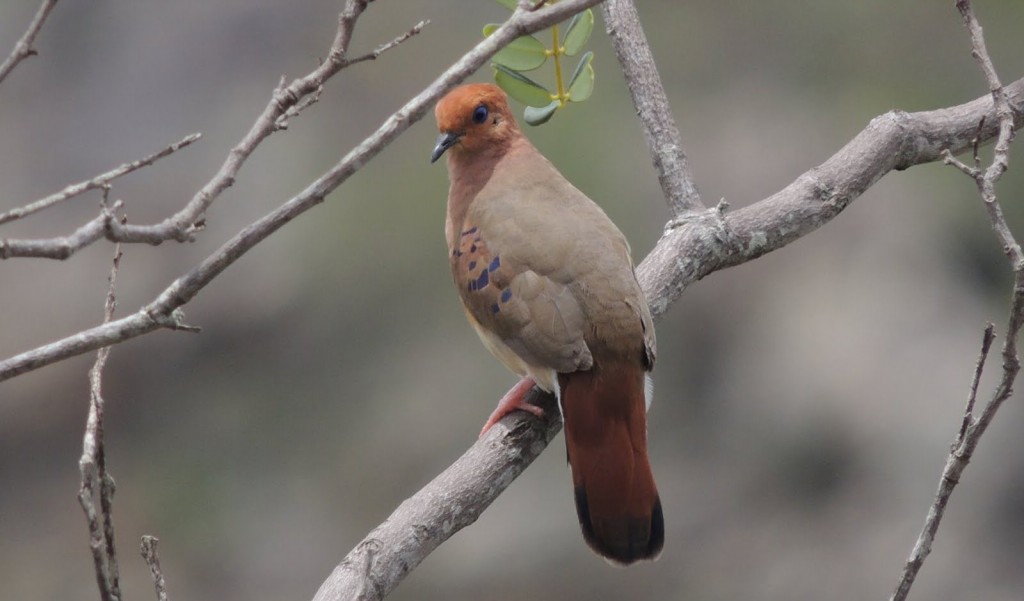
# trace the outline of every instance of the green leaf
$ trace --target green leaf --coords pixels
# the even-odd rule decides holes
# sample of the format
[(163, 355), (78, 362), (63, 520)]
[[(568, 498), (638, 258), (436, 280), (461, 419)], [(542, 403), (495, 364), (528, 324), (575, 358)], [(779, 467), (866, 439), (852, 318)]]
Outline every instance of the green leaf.
[[(526, 71), (533, 70), (543, 65), (547, 59), (547, 49), (541, 42), (531, 35), (527, 35), (516, 39), (496, 54), (492, 60), (497, 63), (516, 71)], [(500, 26), (497, 24), (487, 24), (483, 30), (483, 36), (488, 37)]]
[(561, 105), (558, 100), (554, 100), (545, 107), (540, 108), (529, 106), (524, 109), (524, 121), (532, 126), (538, 126), (547, 122)]
[(495, 81), (501, 88), (513, 98), (527, 105), (540, 108), (548, 105), (552, 99), (551, 93), (538, 83), (517, 72), (498, 64), (494, 64), (495, 71)]
[(593, 52), (587, 52), (583, 56), (577, 66), (570, 81), (568, 88), (569, 101), (580, 102), (587, 100), (592, 94), (594, 85), (595, 73), (591, 64), (593, 57)]
[(496, 0), (497, 3), (505, 7), (510, 10), (515, 10), (517, 6), (518, 0)]
[(562, 41), (562, 45), (564, 49), (564, 53), (569, 56), (574, 56), (578, 54), (590, 37), (594, 23), (594, 13), (589, 9), (574, 16), (567, 28)]

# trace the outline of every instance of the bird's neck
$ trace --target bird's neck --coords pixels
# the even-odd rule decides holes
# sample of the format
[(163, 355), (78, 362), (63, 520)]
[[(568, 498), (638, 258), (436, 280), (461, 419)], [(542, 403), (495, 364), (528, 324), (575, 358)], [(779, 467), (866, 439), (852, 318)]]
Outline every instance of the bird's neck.
[(453, 241), (453, 235), (462, 228), (469, 207), (480, 192), (493, 176), (496, 168), (504, 161), (530, 146), (525, 137), (520, 135), (503, 141), (504, 142), (476, 152), (458, 152), (450, 153), (447, 161), (450, 184), (447, 211), (446, 230), (449, 246)]

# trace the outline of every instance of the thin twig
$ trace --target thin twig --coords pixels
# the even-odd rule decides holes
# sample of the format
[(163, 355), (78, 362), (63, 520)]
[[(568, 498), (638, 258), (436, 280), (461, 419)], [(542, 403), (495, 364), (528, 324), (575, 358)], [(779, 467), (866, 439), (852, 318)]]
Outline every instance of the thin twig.
[(982, 375), (984, 366), (995, 337), (994, 330), (995, 325), (989, 321), (984, 331), (982, 344), (978, 359), (976, 363), (968, 397), (960, 430), (956, 439), (953, 444), (954, 449), (961, 444), (969, 426), (973, 419), (973, 414), (977, 396), (978, 389)]
[[(943, 164), (953, 166), (972, 179), (976, 179), (984, 173), (979, 167), (973, 167), (957, 159), (947, 148), (942, 151)], [(977, 145), (974, 145), (974, 156), (977, 160), (978, 155), (977, 150)]]
[(994, 148), (992, 161), (980, 179), (975, 178), (990, 216), (993, 227), (1003, 246), (1004, 251), (1017, 269), (1019, 264), (1024, 262), (1024, 255), (1012, 235), (1003, 217), (1001, 208), (997, 202), (994, 187), (1008, 167), (1009, 155), (1009, 146), (1014, 136), (1014, 114), (1009, 102), (1008, 96), (997, 74), (986, 47), (982, 29), (975, 16), (969, 0), (957, 0), (956, 4), (970, 32), (972, 44), (972, 54), (978, 62), (986, 78), (992, 96), (999, 125), (999, 134)]
[(0, 67), (0, 83), (4, 80), (11, 71), (23, 60), (38, 53), (32, 46), (46, 19), (56, 4), (58, 0), (44, 0), (37, 11), (27, 30), (18, 41), (10, 54)]
[[(114, 542), (114, 533), (112, 517), (112, 500), (116, 485), (106, 469), (103, 430), (103, 422), (105, 405), (101, 389), (102, 372), (111, 348), (105, 346), (98, 351), (96, 360), (89, 373), (90, 389), (90, 406), (83, 442), (83, 452), (79, 462), (81, 481), (78, 499), (85, 513), (89, 528), (89, 538), (100, 595), (103, 601), (120, 601), (121, 597), (117, 557)], [(116, 245), (104, 308), (104, 323), (110, 323), (116, 306), (115, 290), (117, 273), (122, 255), (120, 245)], [(100, 508), (97, 512), (97, 499)]]
[(423, 20), (416, 24), (409, 30), (388, 42), (382, 44), (369, 53), (346, 61), (348, 65), (370, 60), (377, 60), (382, 54), (404, 42), (410, 38), (420, 33), (423, 29), (431, 21), (427, 20)]
[(976, 167), (972, 168), (952, 158), (952, 151), (945, 152), (946, 162), (955, 166), (975, 181), (995, 233), (1010, 261), (1014, 279), (1012, 296), (1003, 348), (1003, 372), (998, 385), (977, 419), (973, 417), (975, 396), (981, 373), (993, 336), (991, 323), (986, 330), (981, 351), (972, 382), (971, 391), (964, 418), (944, 467), (935, 498), (927, 514), (924, 525), (902, 571), (891, 601), (904, 601), (931, 549), (949, 500), (981, 438), (1004, 401), (1010, 397), (1020, 367), (1017, 349), (1017, 340), (1024, 321), (1024, 256), (1004, 217), (995, 192), (995, 185), (1007, 168), (1009, 159), (1009, 146), (1014, 134), (1014, 116), (1007, 93), (1000, 82), (988, 53), (979, 23), (968, 0), (957, 0), (956, 4), (970, 33), (973, 55), (978, 61), (988, 81), (999, 129), (992, 162), (984, 171), (980, 170), (976, 143), (974, 149)]
[(71, 185), (56, 193), (22, 207), (16, 208), (0, 214), (0, 225), (12, 221), (20, 219), (91, 190), (102, 188), (114, 180), (153, 163), (202, 138), (200, 133), (193, 133), (155, 153), (140, 159), (127, 163), (91, 179)]
[(980, 133), (985, 124), (985, 117), (983, 116), (978, 125), (978, 133), (972, 141), (972, 150), (975, 169), (981, 169), (981, 161), (979, 153), (980, 137)]
[[(276, 128), (282, 130), (287, 129), (291, 118), (296, 117), (304, 110), (310, 106), (318, 102), (323, 92), (323, 85), (316, 90), (301, 100), (282, 114), (275, 123)], [(283, 89), (285, 85), (285, 79), (283, 75), (278, 89)]]
[(160, 539), (150, 535), (143, 535), (141, 538), (141, 554), (149, 568), (153, 580), (157, 598), (158, 601), (168, 601), (168, 596), (166, 590), (166, 583), (161, 569), (157, 547)]
[[(151, 228), (167, 239), (173, 239), (183, 242), (188, 240), (196, 223), (202, 220), (207, 209), (222, 192), (232, 185), (243, 165), (264, 139), (280, 129), (279, 121), (305, 97), (321, 90), (325, 82), (347, 66), (346, 56), (356, 22), (367, 7), (369, 0), (348, 0), (339, 16), (337, 30), (326, 60), (304, 77), (295, 80), (287, 86), (276, 89), (262, 112), (240, 142), (231, 149), (225, 161), (213, 178), (198, 191), (182, 210)], [(133, 227), (128, 225), (125, 229), (126, 235), (130, 235)]]

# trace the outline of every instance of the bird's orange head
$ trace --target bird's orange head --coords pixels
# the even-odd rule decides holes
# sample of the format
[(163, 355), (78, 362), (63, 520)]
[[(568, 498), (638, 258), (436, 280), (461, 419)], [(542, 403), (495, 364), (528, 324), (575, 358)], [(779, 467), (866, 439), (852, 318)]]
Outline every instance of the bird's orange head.
[(506, 94), (497, 85), (482, 83), (463, 85), (451, 91), (438, 102), (434, 110), (440, 133), (431, 156), (432, 163), (447, 151), (460, 156), (482, 153), (489, 150), (501, 152), (519, 131), (518, 126), (510, 111)]

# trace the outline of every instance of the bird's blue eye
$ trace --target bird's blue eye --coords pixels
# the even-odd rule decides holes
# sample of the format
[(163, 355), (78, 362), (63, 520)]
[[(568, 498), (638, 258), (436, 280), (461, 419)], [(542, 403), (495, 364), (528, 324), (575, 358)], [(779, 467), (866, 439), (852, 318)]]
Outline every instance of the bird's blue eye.
[(488, 117), (488, 110), (485, 105), (481, 104), (474, 110), (472, 118), (475, 123), (480, 124), (484, 123)]

